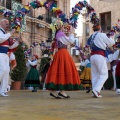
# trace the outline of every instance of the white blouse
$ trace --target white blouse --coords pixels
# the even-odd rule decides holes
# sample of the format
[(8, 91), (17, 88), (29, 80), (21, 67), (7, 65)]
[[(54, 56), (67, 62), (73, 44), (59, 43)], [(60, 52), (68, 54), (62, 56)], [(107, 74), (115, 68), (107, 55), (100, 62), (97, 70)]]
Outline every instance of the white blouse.
[(70, 45), (74, 43), (75, 41), (74, 34), (70, 34), (69, 37), (65, 36), (60, 37), (59, 40), (60, 41), (65, 45)]
[(36, 60), (32, 62), (32, 61), (28, 59), (27, 63), (26, 64), (27, 67), (33, 66), (37, 65), (37, 60)]

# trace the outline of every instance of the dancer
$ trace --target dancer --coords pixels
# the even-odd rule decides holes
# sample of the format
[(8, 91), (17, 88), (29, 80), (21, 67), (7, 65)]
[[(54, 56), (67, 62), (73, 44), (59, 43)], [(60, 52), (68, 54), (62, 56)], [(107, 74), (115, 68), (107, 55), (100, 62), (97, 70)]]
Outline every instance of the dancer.
[(112, 75), (114, 84), (113, 86), (113, 90), (116, 90), (116, 79), (115, 75), (116, 71), (116, 67), (119, 61), (118, 59), (119, 57), (119, 50), (117, 50), (115, 51), (114, 49), (113, 53), (108, 55), (108, 60), (111, 64)]
[(81, 77), (83, 87), (88, 89), (87, 92), (87, 93), (90, 92), (91, 88), (91, 65), (90, 60), (90, 56), (89, 54), (86, 58), (84, 64), (85, 62), (85, 68), (83, 72), (81, 74), (80, 79)]
[(102, 89), (104, 90), (105, 89), (110, 89), (108, 90), (112, 89), (113, 86), (112, 81), (113, 80), (112, 76), (111, 63), (108, 56), (111, 54), (113, 54), (113, 48), (111, 47), (112, 48), (108, 48), (106, 49), (107, 55), (106, 59), (108, 71), (108, 79), (106, 80)]
[[(120, 62), (120, 51), (119, 51), (119, 48), (113, 54), (110, 54), (108, 56), (109, 61), (112, 63), (112, 74), (113, 74), (113, 79), (114, 79), (114, 90), (116, 90), (116, 94), (120, 94), (120, 88), (119, 85), (120, 83), (119, 83), (119, 69), (120, 69), (119, 67), (120, 67), (119, 65), (120, 65), (119, 61)], [(118, 63), (119, 63), (119, 64)]]
[[(17, 64), (14, 53), (13, 52), (9, 52), (8, 54), (10, 63), (10, 73), (11, 73), (13, 69), (17, 66)], [(6, 87), (6, 92), (9, 92), (11, 87), (11, 82), (12, 80), (10, 74), (9, 76), (8, 85)], [(6, 93), (5, 92), (5, 94), (6, 94)]]
[(117, 60), (119, 60), (118, 64), (117, 64), (115, 73), (116, 83), (116, 94), (120, 95), (120, 58)]
[(28, 73), (26, 77), (25, 83), (25, 87), (32, 87), (35, 88), (31, 91), (33, 92), (37, 92), (37, 87), (39, 87), (40, 86), (39, 75), (37, 68), (36, 70), (38, 57), (37, 55), (33, 55), (32, 58), (32, 60), (28, 59), (26, 65), (28, 67), (30, 67), (30, 71)]
[(88, 39), (88, 45), (90, 45), (91, 49), (91, 57), (90, 59), (91, 63), (92, 79), (92, 91), (95, 97), (97, 98), (102, 97), (100, 94), (101, 90), (103, 86), (103, 85), (107, 79), (108, 77), (108, 72), (106, 60), (106, 56), (105, 51), (107, 47), (112, 47), (115, 43), (115, 42), (112, 38), (108, 38), (105, 33), (101, 33), (101, 26), (99, 24), (95, 25), (97, 24), (93, 25), (93, 28), (94, 32), (92, 36)]
[(13, 34), (13, 32), (14, 34), (16, 30), (14, 29), (13, 28), (10, 32), (6, 33), (7, 29), (8, 31), (10, 27), (9, 25), (9, 21), (6, 19), (2, 19), (0, 22), (0, 83), (1, 81), (0, 88), (0, 95), (4, 97), (8, 96), (9, 95), (5, 94), (7, 84), (8, 86), (9, 72), (10, 71), (9, 64), (9, 58), (7, 54), (8, 50), (8, 49), (12, 49), (18, 46), (19, 43), (17, 42), (19, 41), (13, 42), (12, 38), (11, 40), (9, 39)]
[[(62, 21), (57, 21), (56, 26), (56, 36), (55, 34), (56, 42), (58, 50), (55, 54), (53, 58), (53, 60), (48, 70), (46, 80), (46, 89), (51, 90), (50, 95), (51, 96), (58, 99), (62, 97), (65, 98), (69, 98), (71, 97), (67, 95), (64, 90), (79, 90), (81, 88), (79, 75), (74, 63), (72, 59), (67, 50), (67, 45), (71, 45), (74, 46), (74, 30), (75, 29), (71, 28), (71, 32), (69, 37), (66, 36), (63, 31), (63, 25)], [(59, 93), (55, 91), (60, 91)]]
[(42, 71), (42, 79), (43, 87), (43, 91), (46, 91), (45, 85), (46, 81), (45, 82), (46, 75), (50, 66), (51, 62), (51, 58), (48, 58), (48, 61), (45, 65), (43, 70)]

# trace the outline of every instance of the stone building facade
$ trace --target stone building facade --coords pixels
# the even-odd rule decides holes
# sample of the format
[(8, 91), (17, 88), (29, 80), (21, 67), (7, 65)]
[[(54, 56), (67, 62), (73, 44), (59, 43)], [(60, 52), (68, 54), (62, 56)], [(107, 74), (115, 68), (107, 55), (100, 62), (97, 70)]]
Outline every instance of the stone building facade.
[[(22, 32), (22, 38), (24, 42), (28, 45), (28, 47), (30, 46), (32, 42), (36, 41), (40, 42), (42, 41), (47, 42), (45, 41), (52, 38), (51, 28), (50, 30), (50, 25), (52, 17), (56, 17), (55, 13), (53, 13), (49, 10), (47, 10), (43, 7), (41, 8), (35, 9), (31, 8), (31, 12), (27, 15), (26, 16), (25, 23), (26, 21), (26, 30)], [(70, 0), (48, 0), (49, 1), (54, 1), (61, 10), (69, 17), (70, 9)], [(3, 8), (3, 7), (8, 9), (12, 9), (11, 4), (12, 6), (12, 0), (1, 0), (0, 3), (0, 7)], [(38, 47), (35, 47), (32, 51), (33, 54), (37, 54), (40, 58), (41, 57), (41, 53), (40, 46), (36, 46)], [(23, 5), (27, 5), (28, 3), (29, 1), (29, 3), (33, 1), (34, 0), (13, 0), (19, 4), (19, 3)], [(38, 16), (43, 17), (43, 20), (38, 19)], [(47, 1), (45, 0), (39, 0), (39, 1), (43, 2)], [(3, 18), (2, 14), (1, 16), (0, 14), (0, 19)]]
[[(117, 22), (118, 19), (120, 19), (120, 9), (119, 11), (120, 5), (120, 0), (114, 0), (116, 1), (112, 0), (90, 0), (90, 4), (95, 10), (95, 11), (100, 19), (100, 21), (103, 31), (106, 32), (110, 31), (112, 29), (112, 25), (113, 27)], [(93, 31), (92, 30), (92, 26), (90, 23), (90, 35)]]

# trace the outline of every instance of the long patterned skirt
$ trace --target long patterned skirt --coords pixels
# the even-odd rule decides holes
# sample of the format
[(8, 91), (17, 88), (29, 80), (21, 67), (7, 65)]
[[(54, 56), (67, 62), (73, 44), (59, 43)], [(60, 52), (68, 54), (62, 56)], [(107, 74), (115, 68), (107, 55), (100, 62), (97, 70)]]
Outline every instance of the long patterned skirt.
[(27, 75), (25, 82), (25, 87), (31, 87), (29, 86), (34, 87), (39, 87), (40, 86), (39, 75), (38, 70), (35, 68), (31, 67), (31, 68)]
[(71, 57), (66, 49), (63, 48), (59, 50), (58, 51), (55, 55), (51, 65), (48, 70), (46, 80), (46, 89), (51, 90), (77, 90), (81, 89), (81, 84), (79, 75), (75, 65)]
[(119, 61), (116, 67), (116, 72), (115, 74), (116, 78), (116, 88), (119, 89), (120, 89), (120, 61)]
[(91, 87), (91, 68), (89, 67), (85, 67), (85, 68), (81, 74), (80, 77), (82, 84), (83, 87)]

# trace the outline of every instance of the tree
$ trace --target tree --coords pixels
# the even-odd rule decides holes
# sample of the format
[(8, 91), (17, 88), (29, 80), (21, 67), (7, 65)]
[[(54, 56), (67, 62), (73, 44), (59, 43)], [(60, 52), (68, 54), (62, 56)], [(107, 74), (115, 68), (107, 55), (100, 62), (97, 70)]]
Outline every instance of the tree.
[(16, 68), (12, 71), (11, 75), (11, 79), (15, 81), (20, 81), (24, 80), (25, 75), (26, 75), (27, 70), (26, 65), (26, 61), (24, 55), (24, 51), (22, 45), (19, 45), (17, 49), (14, 53), (16, 58), (17, 64)]
[(43, 72), (44, 66), (47, 65), (45, 64), (49, 62), (49, 57), (44, 57), (41, 59), (39, 71), (40, 75), (42, 75), (42, 70)]

